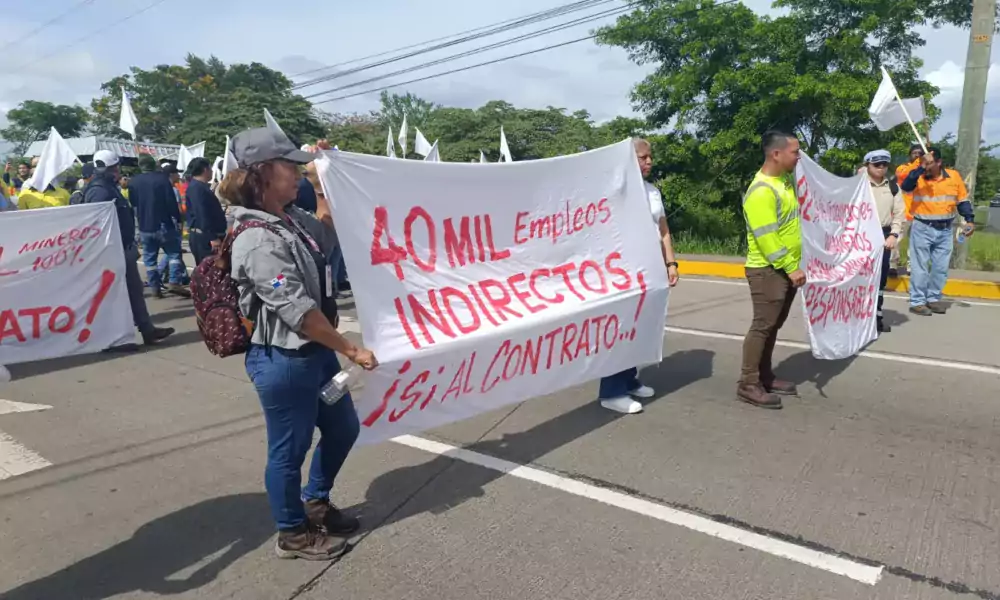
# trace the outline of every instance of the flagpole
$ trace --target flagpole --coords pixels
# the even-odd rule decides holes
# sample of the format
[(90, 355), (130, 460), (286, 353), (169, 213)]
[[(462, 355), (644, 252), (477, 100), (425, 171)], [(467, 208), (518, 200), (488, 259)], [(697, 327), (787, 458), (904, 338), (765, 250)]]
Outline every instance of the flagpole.
[(906, 119), (922, 148), (927, 155), (928, 150), (923, 138), (919, 132), (900, 95), (890, 75), (883, 65), (881, 69), (883, 75), (889, 82)]

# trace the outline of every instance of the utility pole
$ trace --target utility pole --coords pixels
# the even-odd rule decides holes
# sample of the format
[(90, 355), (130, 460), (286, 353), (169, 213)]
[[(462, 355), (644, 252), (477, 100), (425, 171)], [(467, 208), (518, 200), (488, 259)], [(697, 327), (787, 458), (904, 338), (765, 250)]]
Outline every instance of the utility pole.
[[(974, 197), (982, 127), (993, 36), (996, 25), (996, 16), (997, 0), (974, 0), (973, 4), (970, 37), (965, 70), (965, 76), (957, 145), (956, 168), (966, 181), (970, 200)], [(968, 242), (957, 246), (951, 266), (960, 269), (965, 268), (968, 251)]]

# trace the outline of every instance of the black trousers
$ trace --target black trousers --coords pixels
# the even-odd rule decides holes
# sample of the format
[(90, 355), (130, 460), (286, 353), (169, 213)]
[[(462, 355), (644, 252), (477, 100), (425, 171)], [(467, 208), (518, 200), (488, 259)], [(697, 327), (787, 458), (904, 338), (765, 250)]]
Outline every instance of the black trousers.
[(189, 231), (189, 246), (197, 264), (199, 264), (206, 258), (212, 255), (213, 251), (211, 247), (211, 243), (215, 238), (209, 234), (201, 231)]
[[(882, 259), (880, 284), (877, 303), (877, 319), (881, 321), (883, 314), (884, 291), (887, 285), (890, 267), (890, 259), (892, 251), (888, 249), (884, 249)], [(883, 235), (887, 239), (891, 231), (891, 227), (883, 227)]]

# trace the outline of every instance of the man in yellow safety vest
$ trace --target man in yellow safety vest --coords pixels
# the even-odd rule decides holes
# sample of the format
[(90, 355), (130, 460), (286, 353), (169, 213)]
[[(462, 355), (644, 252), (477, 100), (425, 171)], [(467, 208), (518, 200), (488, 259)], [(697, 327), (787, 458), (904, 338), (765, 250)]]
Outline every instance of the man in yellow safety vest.
[(805, 284), (806, 276), (799, 266), (802, 245), (797, 197), (791, 178), (798, 160), (800, 144), (794, 136), (776, 131), (768, 131), (761, 137), (765, 162), (749, 187), (743, 201), (743, 211), (747, 226), (748, 253), (746, 267), (753, 309), (753, 320), (744, 342), (741, 378), (737, 390), (737, 399), (762, 408), (779, 409), (783, 406), (778, 395), (795, 395), (797, 391), (794, 383), (778, 380), (772, 370), (772, 356), (778, 333), (788, 316), (798, 288)]

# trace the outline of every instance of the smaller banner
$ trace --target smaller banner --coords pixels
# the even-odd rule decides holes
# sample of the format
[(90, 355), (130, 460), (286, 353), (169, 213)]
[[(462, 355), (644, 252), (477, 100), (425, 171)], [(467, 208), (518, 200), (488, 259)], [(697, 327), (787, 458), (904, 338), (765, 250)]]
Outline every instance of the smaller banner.
[(807, 277), (803, 298), (804, 314), (813, 356), (820, 359), (843, 359), (857, 354), (866, 345), (877, 338), (876, 313), (884, 239), (868, 177), (865, 172), (846, 179), (830, 174), (802, 153), (796, 172), (796, 186), (800, 209), (802, 240), (802, 267)]
[(11, 364), (101, 351), (111, 346), (131, 341), (134, 337), (132, 317), (125, 281), (125, 261), (114, 203), (84, 205), (11, 212), (0, 217), (0, 364)]

